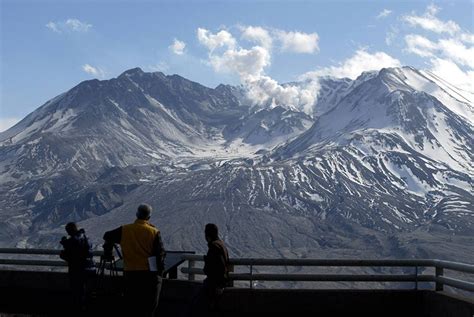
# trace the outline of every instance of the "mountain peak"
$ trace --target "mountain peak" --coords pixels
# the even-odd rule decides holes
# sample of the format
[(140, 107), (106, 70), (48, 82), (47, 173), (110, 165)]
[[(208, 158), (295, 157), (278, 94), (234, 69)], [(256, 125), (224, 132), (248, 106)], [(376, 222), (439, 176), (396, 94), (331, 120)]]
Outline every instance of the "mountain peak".
[[(159, 72), (144, 72), (138, 67), (124, 72), (118, 79), (88, 81), (49, 101), (14, 127), (0, 134), (0, 223), (0, 243), (38, 246), (45, 241), (55, 246), (63, 224), (69, 221), (80, 221), (98, 241), (104, 227), (112, 227), (129, 218), (131, 207), (149, 196), (149, 203), (162, 206), (167, 212), (161, 225), (169, 232), (196, 227), (196, 223), (218, 213), (222, 222), (253, 229), (243, 236), (228, 229), (229, 239), (245, 249), (235, 248), (236, 252), (265, 253), (274, 246), (275, 254), (281, 254), (282, 246), (277, 243), (293, 236), (292, 245), (305, 254), (301, 246), (317, 252), (333, 246), (346, 250), (345, 241), (359, 249), (393, 252), (387, 256), (415, 256), (421, 251), (401, 248), (397, 239), (384, 248), (384, 237), (400, 232), (412, 239), (413, 233), (440, 230), (450, 237), (471, 233), (474, 224), (472, 178), (473, 126), (455, 113), (474, 118), (467, 105), (451, 98), (454, 89), (434, 77), (424, 77), (407, 68), (395, 68), (361, 75), (357, 86), (349, 79), (322, 79), (315, 118), (280, 105), (253, 107), (247, 100), (245, 88), (221, 85), (211, 89), (177, 75), (167, 76)], [(326, 236), (330, 231), (340, 238), (321, 245), (320, 239), (306, 239), (313, 236)], [(183, 247), (180, 232), (170, 236), (170, 249)], [(278, 231), (259, 230), (252, 223), (269, 221), (268, 228), (281, 227)], [(201, 232), (190, 230), (189, 237), (194, 240)], [(437, 100), (419, 91), (430, 92)], [(248, 242), (270, 241), (255, 245)]]
[(140, 67), (137, 67), (127, 70), (120, 75), (119, 77), (128, 76), (140, 75), (144, 74), (144, 72)]

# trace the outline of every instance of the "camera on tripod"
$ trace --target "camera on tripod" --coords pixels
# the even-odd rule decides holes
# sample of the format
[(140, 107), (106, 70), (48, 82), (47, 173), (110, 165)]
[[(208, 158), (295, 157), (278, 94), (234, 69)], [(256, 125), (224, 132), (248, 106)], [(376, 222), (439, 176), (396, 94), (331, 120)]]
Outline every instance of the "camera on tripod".
[(121, 254), (119, 253), (118, 248), (116, 244), (109, 244), (107, 243), (103, 245), (104, 254), (101, 256), (101, 260), (103, 259), (108, 261), (112, 261), (115, 259), (113, 253), (114, 248), (116, 249), (118, 253), (120, 258), (121, 258)]
[[(119, 275), (118, 273), (122, 268), (121, 260), (122, 262), (122, 255), (117, 245), (105, 243), (103, 246), (104, 251), (100, 258), (100, 261), (97, 267), (96, 274), (96, 288), (95, 286), (96, 293), (100, 293), (107, 294), (115, 291), (110, 285), (107, 281), (111, 277), (115, 277)], [(116, 254), (118, 258), (114, 255), (114, 249)]]
[[(110, 276), (117, 276), (119, 269), (117, 265), (118, 261), (122, 260), (122, 255), (117, 245), (115, 244), (111, 244), (105, 243), (103, 246), (104, 252), (100, 259), (99, 265), (97, 269), (97, 274), (100, 280), (105, 274), (105, 270), (109, 271)], [(114, 249), (118, 257), (116, 261), (114, 254)]]

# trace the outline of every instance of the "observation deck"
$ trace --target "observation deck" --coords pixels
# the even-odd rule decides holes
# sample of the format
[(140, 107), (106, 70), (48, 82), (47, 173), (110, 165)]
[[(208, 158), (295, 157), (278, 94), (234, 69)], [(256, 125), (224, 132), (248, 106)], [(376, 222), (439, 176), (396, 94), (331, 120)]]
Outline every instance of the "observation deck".
[[(233, 271), (230, 275), (234, 287), (226, 288), (219, 302), (215, 316), (222, 316), (334, 316), (338, 315), (357, 316), (439, 316), (474, 317), (474, 265), (433, 259), (279, 259), (231, 258)], [(70, 293), (66, 271), (66, 263), (58, 259), (59, 250), (34, 249), (0, 249), (0, 316), (60, 316), (71, 315)], [(168, 252), (166, 263), (166, 277), (163, 282), (158, 316), (187, 316), (194, 296), (200, 287), (203, 276), (202, 268), (203, 256), (187, 252)], [(122, 298), (122, 274), (118, 262), (118, 272), (107, 266), (103, 276), (90, 278), (89, 283), (91, 294), (87, 316), (123, 316), (125, 309)], [(95, 252), (94, 256), (97, 261), (102, 252)]]

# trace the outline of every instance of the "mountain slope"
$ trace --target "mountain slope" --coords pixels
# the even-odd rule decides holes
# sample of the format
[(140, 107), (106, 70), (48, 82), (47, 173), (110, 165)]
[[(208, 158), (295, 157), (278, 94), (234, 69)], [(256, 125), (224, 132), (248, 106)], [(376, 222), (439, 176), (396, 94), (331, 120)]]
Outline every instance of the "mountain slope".
[[(132, 220), (134, 207), (145, 200), (157, 208), (156, 219), (170, 248), (200, 249), (203, 224), (216, 221), (234, 254), (272, 256), (335, 254), (342, 256), (456, 256), (460, 259), (474, 260), (465, 250), (474, 240), (473, 140), (472, 105), (462, 92), (430, 74), (406, 67), (361, 74), (356, 80), (321, 78), (319, 97), (313, 116), (285, 107), (256, 108), (247, 103), (243, 88), (220, 85), (213, 90), (175, 75), (171, 76), (132, 69), (109, 81), (86, 81), (48, 102), (11, 129), (0, 135), (0, 243), (6, 245), (53, 245), (62, 233), (61, 225), (68, 221), (81, 221), (98, 245), (104, 230)], [(449, 239), (449, 248), (440, 248), (439, 243)]]
[[(311, 129), (306, 132), (291, 143), (285, 146), (282, 155), (289, 156), (303, 152), (312, 147), (319, 147), (325, 143), (345, 144), (351, 140), (353, 136), (374, 131), (386, 134), (396, 134), (401, 137), (408, 146), (416, 151), (421, 155), (427, 156), (434, 160), (448, 164), (451, 169), (473, 173), (472, 162), (474, 158), (474, 130), (471, 122), (429, 94), (416, 90), (404, 81), (406, 72), (412, 76), (411, 81), (415, 81), (413, 71), (410, 67), (401, 69), (384, 69), (375, 77), (358, 86), (348, 94), (330, 111), (319, 117)], [(471, 106), (466, 104), (462, 109), (469, 113)], [(420, 73), (419, 78), (425, 78)]]

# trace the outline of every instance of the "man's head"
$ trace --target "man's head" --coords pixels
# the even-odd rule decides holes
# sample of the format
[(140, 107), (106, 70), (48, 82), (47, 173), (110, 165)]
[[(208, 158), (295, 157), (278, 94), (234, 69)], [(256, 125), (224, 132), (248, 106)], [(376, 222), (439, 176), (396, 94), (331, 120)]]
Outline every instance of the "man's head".
[(205, 235), (206, 239), (208, 242), (213, 241), (218, 239), (218, 228), (215, 224), (211, 223), (207, 223), (205, 227)]
[(70, 222), (66, 224), (65, 229), (68, 234), (68, 235), (73, 236), (78, 232), (78, 230), (77, 226), (75, 222)]
[(151, 216), (152, 208), (150, 205), (146, 204), (140, 204), (137, 210), (136, 216), (138, 219), (145, 220), (149, 220)]

